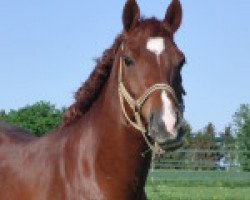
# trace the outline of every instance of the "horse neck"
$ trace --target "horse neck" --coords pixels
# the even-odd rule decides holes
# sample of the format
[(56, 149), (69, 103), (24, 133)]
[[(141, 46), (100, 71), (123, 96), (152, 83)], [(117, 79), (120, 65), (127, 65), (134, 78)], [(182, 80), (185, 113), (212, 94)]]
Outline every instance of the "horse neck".
[(100, 142), (97, 154), (97, 166), (101, 167), (99, 177), (110, 177), (110, 183), (113, 179), (115, 186), (119, 181), (123, 184), (122, 188), (126, 186), (129, 188), (129, 185), (135, 189), (135, 186), (144, 186), (151, 159), (151, 155), (149, 152), (144, 158), (142, 155), (148, 148), (140, 132), (136, 130), (128, 124), (121, 110), (118, 93), (118, 74), (117, 67), (114, 66), (109, 79), (100, 97), (93, 108), (93, 115), (92, 120), (95, 125), (98, 139)]
[[(127, 151), (129, 151), (129, 147), (136, 146), (137, 151), (134, 152), (135, 154), (140, 155), (144, 152), (145, 148), (147, 151), (148, 147), (141, 133), (129, 124), (122, 111), (118, 93), (118, 67), (115, 66), (119, 64), (116, 61), (114, 65), (109, 80), (104, 88), (103, 92), (100, 96), (98, 103), (97, 102), (96, 107), (98, 114), (98, 118), (102, 123), (100, 132), (106, 132), (103, 130), (108, 130), (109, 134), (103, 134), (107, 140), (112, 140), (112, 135), (114, 139), (115, 138), (121, 139), (117, 142), (124, 145), (128, 145)], [(96, 123), (97, 118), (93, 119)]]
[[(125, 193), (130, 195), (128, 199), (133, 195), (140, 194), (145, 183), (147, 174), (149, 167), (151, 158), (151, 154), (149, 152), (145, 157), (141, 157), (141, 153), (146, 151), (148, 148), (141, 134), (128, 124), (122, 113), (118, 95), (118, 73), (114, 66), (111, 74), (99, 97), (94, 103), (89, 111), (76, 122), (66, 129), (64, 132), (70, 132), (73, 134), (68, 134), (68, 144), (66, 144), (69, 153), (68, 157), (71, 157), (77, 154), (74, 159), (83, 161), (81, 169), (88, 172), (88, 176), (92, 177), (93, 180), (97, 179), (97, 181), (101, 186), (103, 191), (107, 191), (110, 188), (116, 188), (117, 194), (119, 196), (118, 192)], [(72, 149), (76, 149), (76, 154), (72, 153)], [(122, 199), (118, 197), (117, 199)]]

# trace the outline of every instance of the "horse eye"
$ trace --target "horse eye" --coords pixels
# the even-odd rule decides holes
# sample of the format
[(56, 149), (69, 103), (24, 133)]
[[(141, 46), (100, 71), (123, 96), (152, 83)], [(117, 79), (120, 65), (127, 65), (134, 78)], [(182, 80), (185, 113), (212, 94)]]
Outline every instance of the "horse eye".
[(125, 56), (123, 59), (125, 63), (126, 66), (130, 66), (133, 65), (133, 60), (129, 57)]

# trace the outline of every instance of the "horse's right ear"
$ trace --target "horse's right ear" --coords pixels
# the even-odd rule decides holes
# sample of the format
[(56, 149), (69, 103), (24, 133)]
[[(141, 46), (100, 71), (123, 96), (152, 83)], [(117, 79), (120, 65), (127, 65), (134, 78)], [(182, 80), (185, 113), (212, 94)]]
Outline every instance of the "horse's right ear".
[(127, 1), (123, 10), (123, 23), (124, 31), (128, 32), (136, 26), (139, 22), (140, 17), (140, 13), (138, 5), (136, 1), (137, 0), (127, 0)]
[(179, 0), (172, 0), (171, 4), (170, 5), (167, 10), (164, 21), (166, 23), (171, 27), (173, 33), (177, 31), (177, 30), (180, 26), (182, 18), (182, 8), (181, 4)]

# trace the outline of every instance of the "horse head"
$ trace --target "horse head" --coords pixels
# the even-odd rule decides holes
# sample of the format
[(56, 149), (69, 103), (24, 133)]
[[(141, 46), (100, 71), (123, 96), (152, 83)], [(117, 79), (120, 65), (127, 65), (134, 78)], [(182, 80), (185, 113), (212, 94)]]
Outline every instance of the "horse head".
[(166, 12), (165, 18), (162, 21), (155, 18), (143, 19), (140, 18), (140, 11), (138, 5), (135, 0), (128, 0), (125, 5), (123, 12), (123, 37), (120, 49), (116, 59), (119, 59), (118, 79), (120, 100), (123, 109), (123, 113), (132, 126), (140, 131), (146, 132), (148, 137), (165, 149), (171, 148), (180, 145), (183, 133), (181, 129), (184, 104), (182, 99), (185, 92), (182, 85), (181, 69), (185, 63), (185, 56), (177, 46), (174, 41), (174, 35), (181, 23), (182, 13), (182, 9), (179, 0), (173, 0)]

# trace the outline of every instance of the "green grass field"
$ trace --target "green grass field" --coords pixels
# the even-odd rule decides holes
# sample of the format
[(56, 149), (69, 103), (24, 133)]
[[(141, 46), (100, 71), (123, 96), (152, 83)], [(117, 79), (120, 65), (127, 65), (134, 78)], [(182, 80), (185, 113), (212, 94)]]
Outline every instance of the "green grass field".
[(250, 200), (250, 173), (228, 172), (199, 172), (177, 171), (164, 171), (156, 171), (150, 174), (146, 188), (146, 190), (149, 200)]
[(148, 184), (146, 188), (147, 193), (149, 200), (250, 200), (250, 187), (237, 187), (233, 188), (227, 187), (221, 187), (193, 186), (187, 187), (179, 186), (181, 187), (176, 186), (172, 186), (162, 183), (156, 184), (158, 183), (154, 184)]

